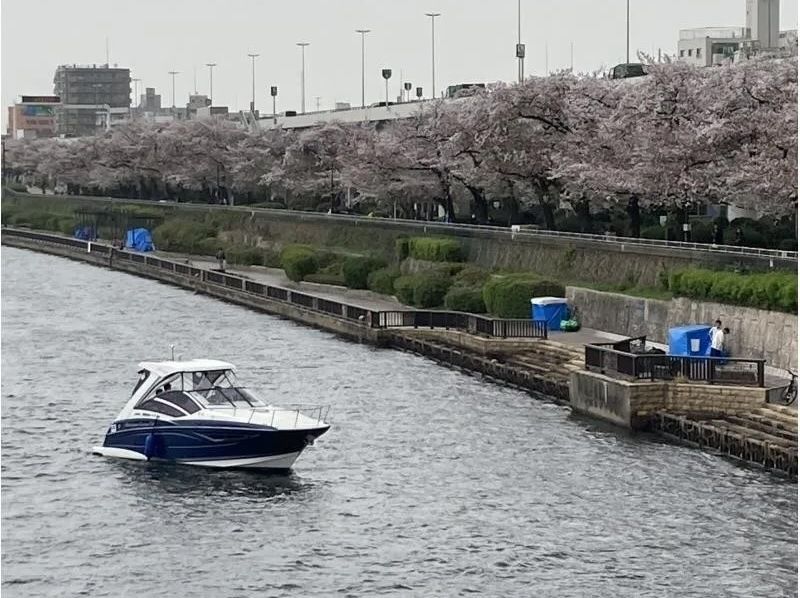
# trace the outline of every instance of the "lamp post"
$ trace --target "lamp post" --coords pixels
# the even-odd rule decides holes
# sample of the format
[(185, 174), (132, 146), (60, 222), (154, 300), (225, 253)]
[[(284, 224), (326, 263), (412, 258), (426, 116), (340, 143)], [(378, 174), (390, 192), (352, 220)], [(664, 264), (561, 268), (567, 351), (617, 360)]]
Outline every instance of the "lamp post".
[(180, 71), (169, 71), (170, 76), (171, 74), (172, 82), (172, 105), (173, 111), (176, 107), (175, 100), (175, 76), (180, 73), (178, 72)]
[(626, 64), (630, 63), (629, 49), (630, 47), (630, 0), (626, 0)]
[(522, 83), (524, 79), (524, 68), (525, 46), (521, 42), (521, 0), (518, 0), (518, 39), (516, 47), (516, 56), (518, 60), (518, 79), (519, 83)]
[(273, 106), (273, 126), (277, 125), (276, 106), (276, 98), (278, 94), (278, 86), (270, 86), (270, 95), (272, 96)]
[(410, 92), (412, 88), (412, 83), (410, 82), (405, 82), (403, 86), (405, 91), (405, 101), (410, 101)]
[(252, 98), (250, 108), (251, 113), (255, 114), (255, 60), (260, 54), (250, 53), (247, 56), (251, 58), (252, 64)]
[(361, 63), (362, 85), (362, 109), (366, 108), (365, 107), (365, 35), (371, 31), (368, 29), (358, 29), (355, 31), (361, 35)]
[(441, 13), (426, 13), (426, 17), (427, 16), (431, 18), (431, 37), (432, 43), (431, 47), (432, 53), (432, 98), (436, 99), (435, 78), (435, 18), (441, 15)]
[(295, 45), (301, 46), (301, 95), (302, 113), (305, 114), (305, 67), (304, 52), (306, 46), (311, 45), (307, 42), (300, 42)]
[(213, 106), (213, 68), (218, 65), (215, 63), (206, 63), (206, 65), (209, 69), (210, 86), (209, 93), (209, 98), (210, 106)]
[(385, 95), (385, 105), (387, 110), (389, 110), (388, 91), (388, 82), (391, 77), (392, 73), (391, 69), (382, 69), (382, 76), (385, 80), (385, 86), (386, 90)]

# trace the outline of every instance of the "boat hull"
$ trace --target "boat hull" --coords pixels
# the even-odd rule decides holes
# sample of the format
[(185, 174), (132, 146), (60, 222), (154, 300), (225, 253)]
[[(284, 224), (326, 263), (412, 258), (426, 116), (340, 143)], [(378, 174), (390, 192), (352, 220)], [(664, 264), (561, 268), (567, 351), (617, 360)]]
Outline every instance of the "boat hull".
[(173, 422), (162, 420), (129, 420), (116, 422), (109, 431), (102, 447), (95, 447), (94, 452), (106, 456), (142, 460), (170, 461), (183, 464), (226, 469), (288, 470), (305, 448), (328, 429), (328, 425), (307, 429), (279, 430), (265, 426), (197, 420), (193, 421)]

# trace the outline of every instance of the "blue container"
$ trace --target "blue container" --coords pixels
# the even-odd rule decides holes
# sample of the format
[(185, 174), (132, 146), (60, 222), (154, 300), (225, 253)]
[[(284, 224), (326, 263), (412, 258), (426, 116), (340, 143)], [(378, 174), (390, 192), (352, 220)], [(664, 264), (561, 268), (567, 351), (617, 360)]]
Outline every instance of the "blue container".
[(668, 333), (669, 347), (669, 354), (673, 355), (688, 356), (708, 356), (711, 339), (709, 334), (712, 327), (705, 325), (688, 325), (669, 329)]
[(532, 312), (532, 319), (535, 321), (543, 321), (547, 323), (547, 330), (560, 330), (560, 324), (562, 320), (568, 319), (569, 311), (567, 300), (565, 298), (549, 297), (531, 298)]

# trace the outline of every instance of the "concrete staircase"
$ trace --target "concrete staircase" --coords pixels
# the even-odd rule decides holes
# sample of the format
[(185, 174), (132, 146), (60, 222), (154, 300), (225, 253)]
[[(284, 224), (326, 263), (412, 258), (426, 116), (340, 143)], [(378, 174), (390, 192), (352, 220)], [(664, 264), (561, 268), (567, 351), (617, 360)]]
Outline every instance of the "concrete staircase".
[(572, 371), (583, 368), (584, 352), (582, 347), (565, 344), (547, 340), (541, 340), (524, 351), (512, 356), (505, 356), (502, 360), (510, 364), (527, 369), (543, 379), (559, 385), (567, 386)]

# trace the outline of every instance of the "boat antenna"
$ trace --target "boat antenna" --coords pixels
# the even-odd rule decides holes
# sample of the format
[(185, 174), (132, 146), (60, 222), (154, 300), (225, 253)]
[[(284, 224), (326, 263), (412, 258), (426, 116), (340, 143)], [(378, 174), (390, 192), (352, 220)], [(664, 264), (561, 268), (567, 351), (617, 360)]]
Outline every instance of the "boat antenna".
[(175, 360), (174, 348), (174, 344), (170, 344), (171, 354), (171, 360)]

